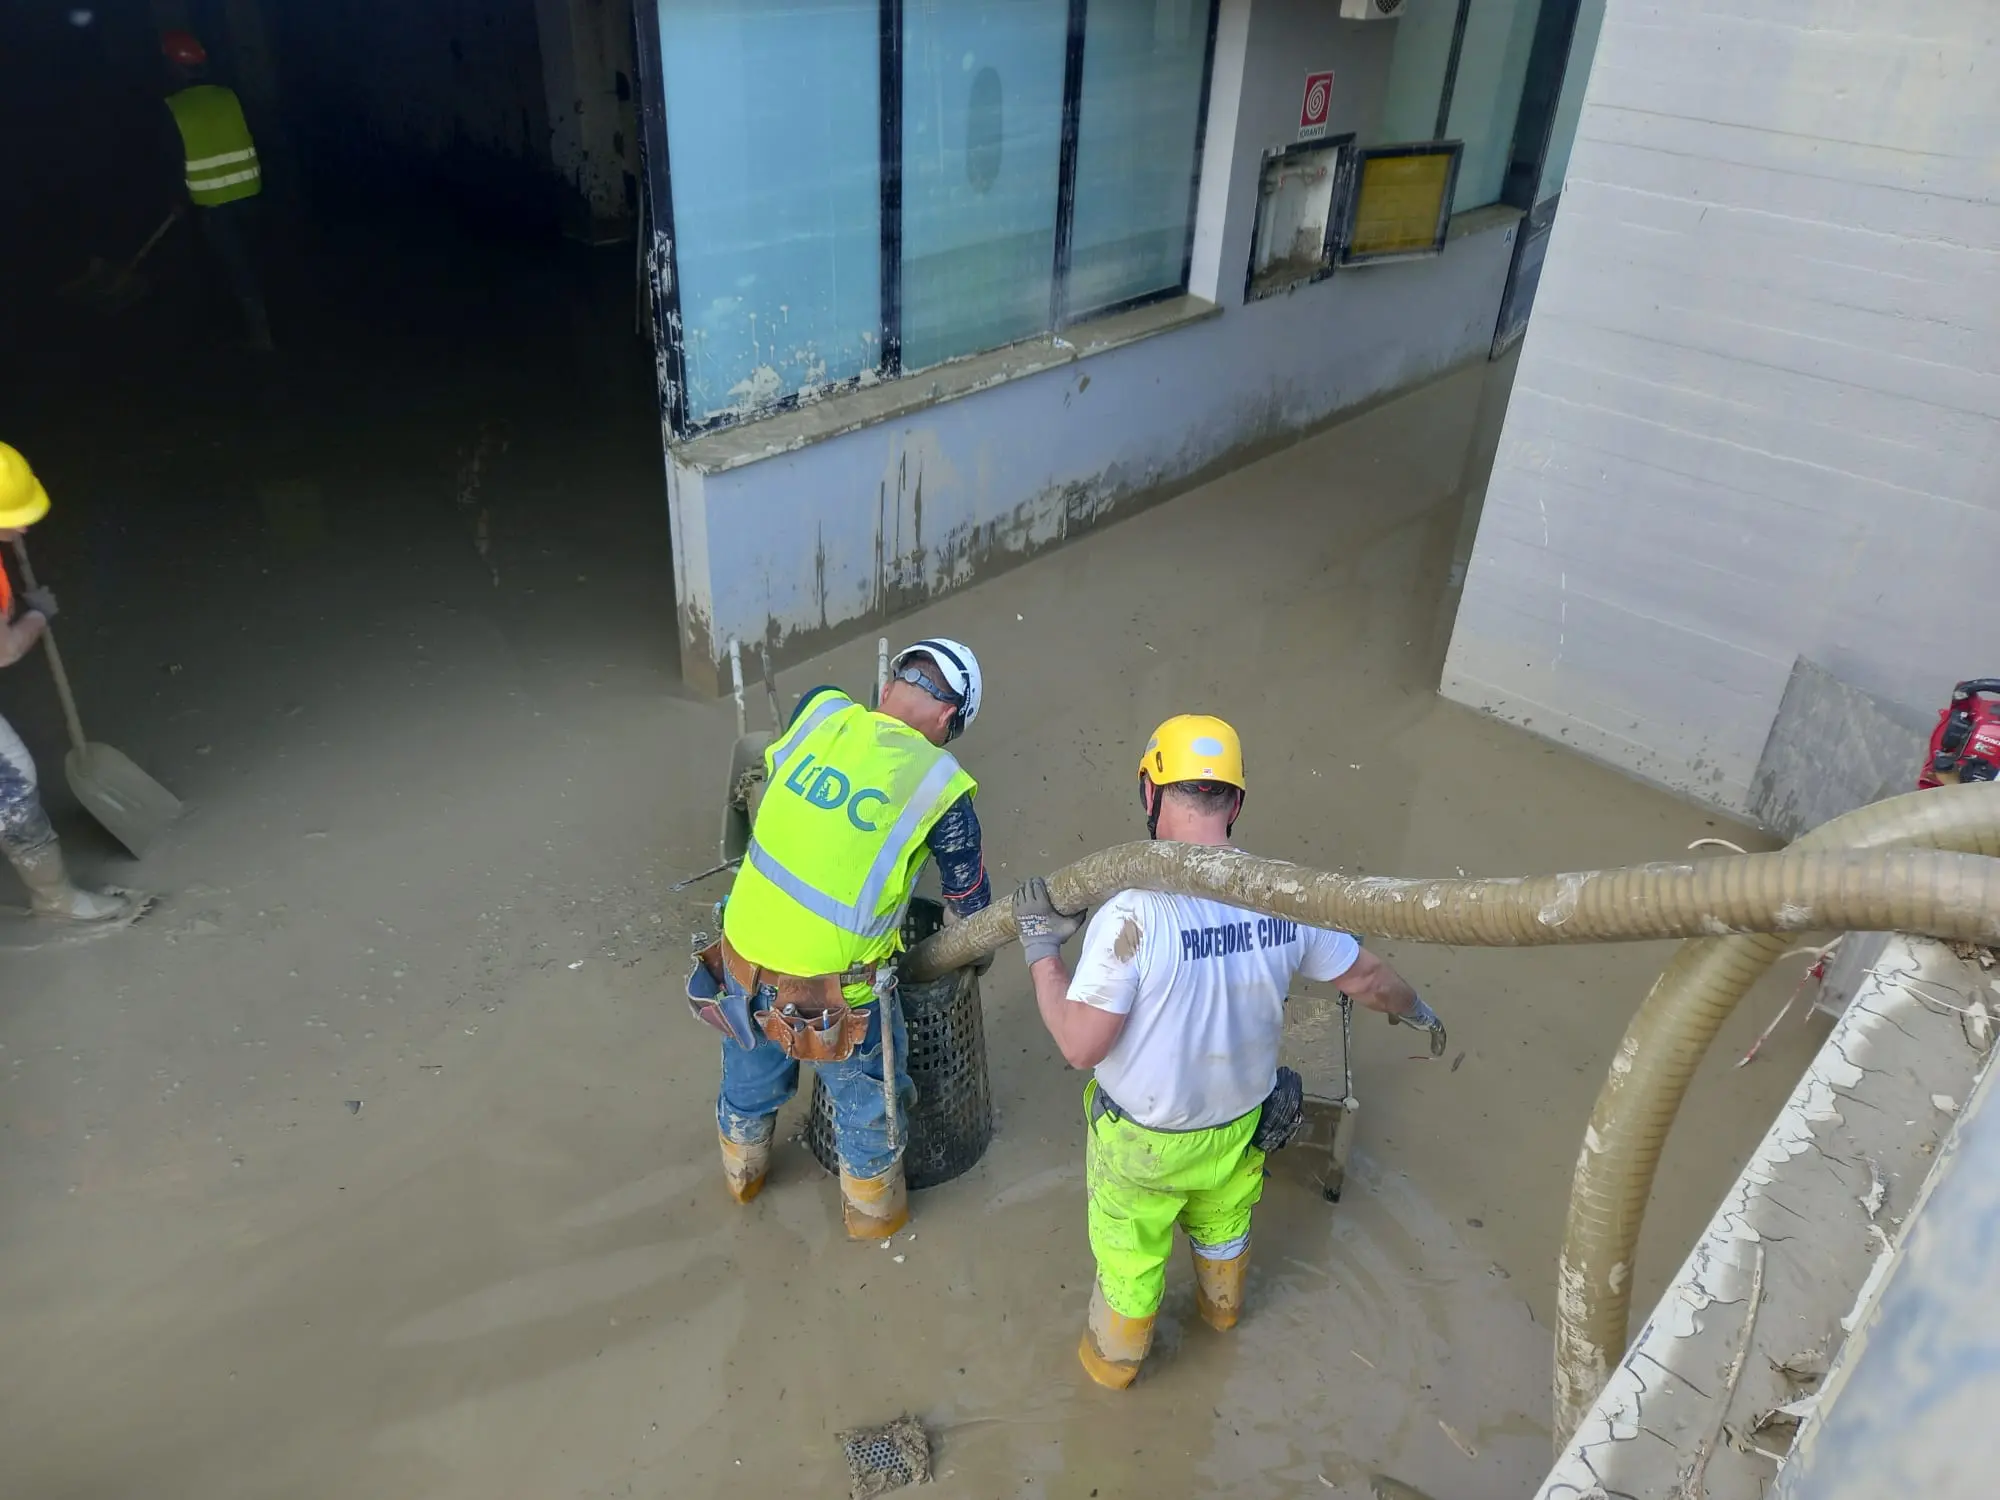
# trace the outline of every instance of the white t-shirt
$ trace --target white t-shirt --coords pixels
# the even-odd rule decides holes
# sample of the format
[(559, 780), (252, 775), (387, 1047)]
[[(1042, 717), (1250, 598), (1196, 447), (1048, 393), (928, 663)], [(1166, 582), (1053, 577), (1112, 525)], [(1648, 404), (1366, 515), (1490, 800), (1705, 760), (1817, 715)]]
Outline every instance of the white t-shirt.
[(1202, 898), (1134, 890), (1118, 893), (1091, 915), (1067, 997), (1128, 1019), (1111, 1051), (1094, 1071), (1100, 1086), (1136, 1122), (1157, 1129), (1187, 1130), (1227, 1123), (1258, 1107), (1275, 1085), (1285, 998), (1294, 975), (1330, 982), (1347, 973), (1359, 956), (1359, 943), (1346, 933), (1301, 925)]

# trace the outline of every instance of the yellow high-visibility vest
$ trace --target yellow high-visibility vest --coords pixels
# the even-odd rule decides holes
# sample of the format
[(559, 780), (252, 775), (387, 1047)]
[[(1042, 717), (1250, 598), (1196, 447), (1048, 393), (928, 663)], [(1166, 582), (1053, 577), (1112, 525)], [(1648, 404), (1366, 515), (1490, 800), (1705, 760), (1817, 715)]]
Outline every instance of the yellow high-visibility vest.
[(261, 191), (261, 166), (239, 99), (233, 91), (220, 85), (197, 84), (169, 96), (166, 101), (182, 136), (186, 161), (186, 184), (192, 202), (210, 208), (255, 195)]
[[(805, 713), (765, 753), (766, 786), (749, 846), (725, 907), (724, 931), (735, 951), (762, 967), (800, 977), (839, 973), (859, 964), (879, 964), (901, 949), (901, 922), (926, 851), (925, 835), (958, 798), (976, 790), (976, 783), (949, 754), (904, 724), (829, 690), (811, 701)], [(848, 986), (850, 1004), (869, 998), (865, 986)]]

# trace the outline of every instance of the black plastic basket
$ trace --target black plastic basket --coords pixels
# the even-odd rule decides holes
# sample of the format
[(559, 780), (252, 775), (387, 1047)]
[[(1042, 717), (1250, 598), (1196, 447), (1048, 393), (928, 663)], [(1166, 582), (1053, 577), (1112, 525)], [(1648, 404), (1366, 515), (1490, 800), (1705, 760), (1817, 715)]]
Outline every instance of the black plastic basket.
[[(968, 1171), (980, 1158), (992, 1138), (993, 1116), (977, 976), (968, 968), (926, 983), (898, 986), (906, 1026), (907, 1054), (900, 1062), (914, 1085), (916, 1098), (908, 1113), (904, 1166), (907, 1185), (914, 1190), (940, 1184)], [(831, 1100), (815, 1074), (805, 1133), (807, 1146), (827, 1172), (838, 1172)], [(912, 947), (942, 926), (942, 909), (936, 902), (913, 898), (904, 925), (904, 947)]]

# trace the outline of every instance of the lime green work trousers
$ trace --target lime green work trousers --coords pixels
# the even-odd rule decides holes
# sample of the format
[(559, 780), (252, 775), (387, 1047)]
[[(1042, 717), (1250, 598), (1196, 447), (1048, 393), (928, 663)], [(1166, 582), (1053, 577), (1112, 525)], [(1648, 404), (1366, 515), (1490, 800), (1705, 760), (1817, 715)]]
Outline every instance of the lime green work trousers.
[(1257, 1110), (1219, 1126), (1185, 1132), (1159, 1132), (1096, 1110), (1097, 1083), (1093, 1079), (1085, 1088), (1087, 1223), (1099, 1281), (1109, 1307), (1125, 1317), (1153, 1316), (1161, 1303), (1174, 1229), (1179, 1224), (1199, 1254), (1222, 1260), (1241, 1252), (1248, 1236), (1252, 1210), (1262, 1194), (1265, 1153), (1250, 1144), (1258, 1119)]

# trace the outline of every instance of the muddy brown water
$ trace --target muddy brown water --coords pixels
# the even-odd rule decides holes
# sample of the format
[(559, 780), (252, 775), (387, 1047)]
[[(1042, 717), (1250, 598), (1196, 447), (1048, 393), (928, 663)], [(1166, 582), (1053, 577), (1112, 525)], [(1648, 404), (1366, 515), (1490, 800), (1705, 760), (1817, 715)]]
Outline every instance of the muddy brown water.
[[(98, 720), (191, 803), (188, 821), (142, 873), (167, 899), (140, 929), (74, 948), (0, 947), (0, 1313), (13, 1354), (0, 1374), (0, 1493), (28, 1496), (701, 1496), (841, 1493), (837, 1432), (915, 1412), (933, 1432), (939, 1497), (1364, 1496), (1383, 1472), (1444, 1500), (1523, 1493), (1546, 1467), (1552, 1272), (1570, 1166), (1602, 1068), (1665, 947), (1499, 952), (1389, 945), (1451, 1027), (1444, 1061), (1371, 1017), (1358, 1023), (1356, 1167), (1337, 1207), (1279, 1173), (1259, 1211), (1246, 1317), (1228, 1337), (1198, 1323), (1185, 1259), (1175, 1261), (1155, 1353), (1139, 1386), (1118, 1397), (1088, 1386), (1073, 1357), (1091, 1276), (1081, 1208), (1080, 1085), (1042, 1032), (1014, 949), (983, 982), (999, 1133), (973, 1173), (917, 1197), (910, 1232), (884, 1251), (841, 1240), (835, 1188), (798, 1143), (795, 1103), (769, 1189), (747, 1210), (726, 1200), (713, 1157), (714, 1046), (677, 999), (687, 934), (718, 890), (665, 888), (712, 861), (730, 710), (677, 692), (655, 455), (619, 447), (594, 475), (616, 503), (560, 525), (562, 499), (591, 479), (588, 413), (493, 440), (471, 505), (459, 496), (487, 418), (461, 393), (429, 440), (413, 417), (388, 452), (257, 459), (275, 510), (259, 518), (256, 484), (227, 475), (228, 549), (183, 544), (184, 580), (229, 590), (230, 610), (163, 629), (143, 588), (98, 591), (78, 665), (115, 695)], [(1377, 874), (1513, 874), (1664, 858), (1729, 825), (1434, 696), (1454, 576), (1506, 372), (1460, 374), (899, 622), (893, 634), (962, 636), (986, 661), (989, 705), (965, 743), (999, 885), (1136, 834), (1135, 753), (1156, 720), (1184, 709), (1227, 715), (1244, 731), (1253, 786), (1238, 837), (1253, 851)], [(1817, 1032), (1788, 1024), (1751, 1069), (1727, 1069), (1782, 996), (1764, 991), (1724, 1034), (1667, 1154), (1639, 1267), (1636, 1306), (1646, 1308), (1800, 1068)], [(1338, 1079), (1338, 1019), (1327, 990), (1303, 989), (1286, 1053), (1318, 1088)], [(869, 680), (873, 636), (781, 676), (784, 689)], [(221, 459), (197, 442), (167, 455), (159, 484), (195, 487)], [(42, 729), (22, 665), (0, 682), (0, 706)], [(80, 863), (133, 877), (72, 821)]]

